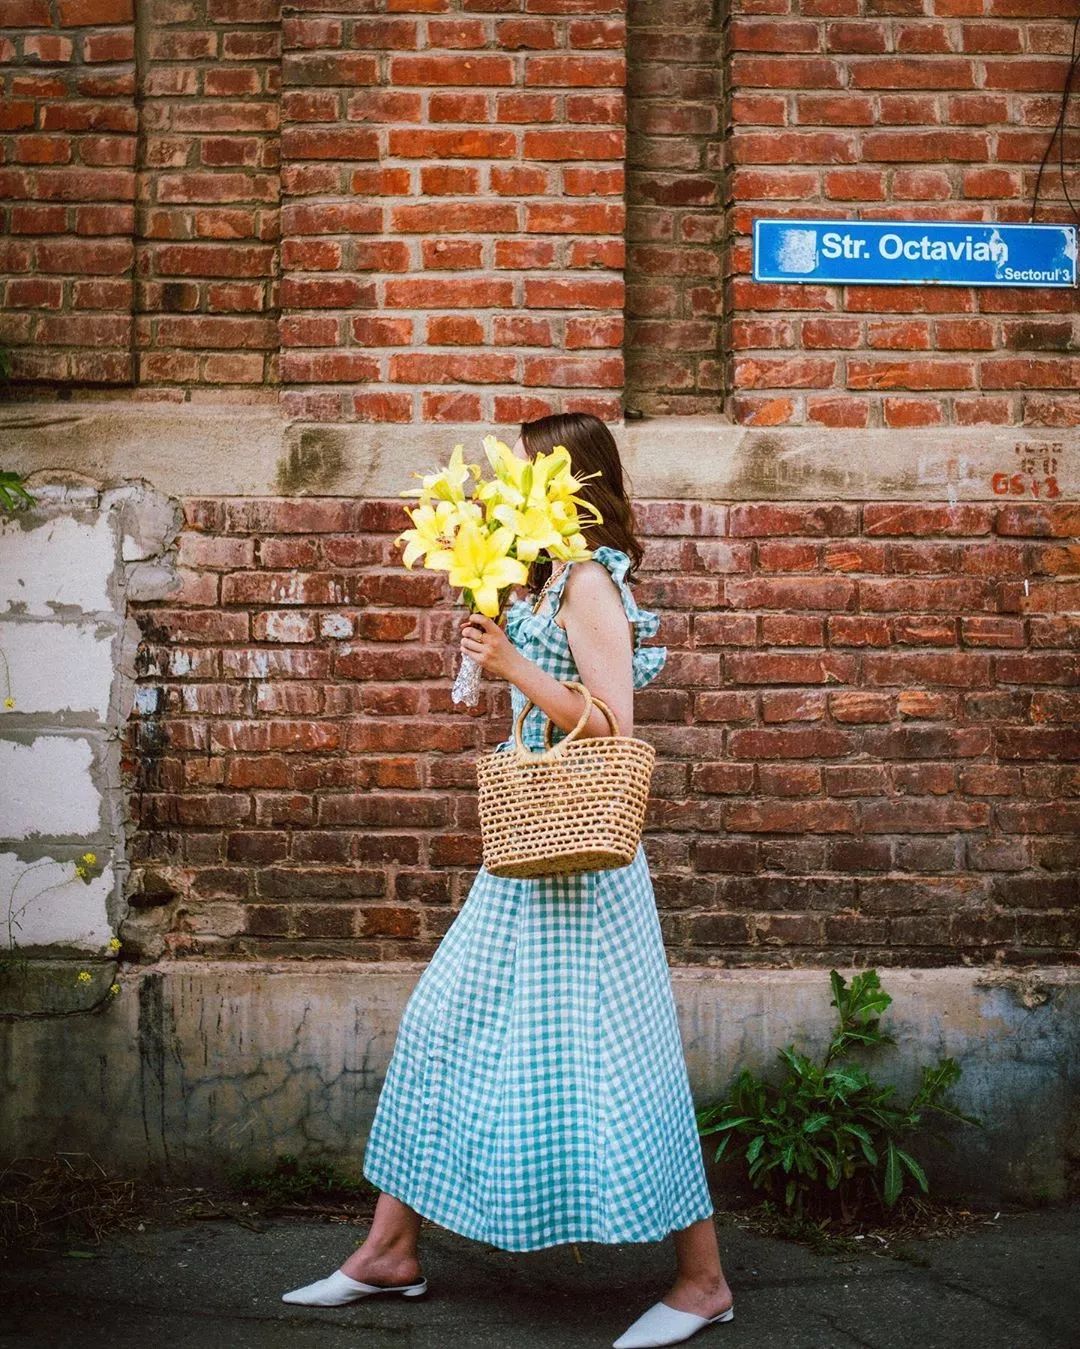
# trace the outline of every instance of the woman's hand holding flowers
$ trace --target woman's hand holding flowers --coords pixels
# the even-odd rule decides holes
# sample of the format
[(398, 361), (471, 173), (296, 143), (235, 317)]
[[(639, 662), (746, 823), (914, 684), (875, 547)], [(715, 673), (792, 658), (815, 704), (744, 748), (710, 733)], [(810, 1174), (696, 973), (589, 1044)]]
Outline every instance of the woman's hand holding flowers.
[(521, 659), (521, 654), (510, 641), (503, 628), (491, 618), (475, 612), (462, 621), (460, 647), (461, 653), (470, 657), (490, 676), (510, 680)]

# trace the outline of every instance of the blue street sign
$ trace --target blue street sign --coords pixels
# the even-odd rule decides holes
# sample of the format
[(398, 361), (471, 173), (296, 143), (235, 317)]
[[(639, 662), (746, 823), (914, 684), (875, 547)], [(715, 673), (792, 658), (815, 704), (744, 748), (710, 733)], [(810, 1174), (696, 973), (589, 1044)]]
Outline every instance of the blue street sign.
[(972, 286), (1067, 287), (1077, 284), (1077, 228), (1071, 225), (1017, 225), (972, 223), (756, 219), (753, 228), (753, 276), (756, 281), (858, 284), (902, 284), (925, 283)]

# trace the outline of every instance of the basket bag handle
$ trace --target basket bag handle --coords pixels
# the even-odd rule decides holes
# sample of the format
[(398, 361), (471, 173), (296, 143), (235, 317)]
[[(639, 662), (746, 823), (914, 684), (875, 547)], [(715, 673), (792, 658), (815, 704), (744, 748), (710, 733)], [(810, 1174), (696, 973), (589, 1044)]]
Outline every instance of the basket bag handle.
[(604, 701), (592, 695), (585, 685), (577, 681), (565, 680), (560, 682), (569, 688), (580, 692), (584, 699), (584, 708), (576, 725), (557, 745), (552, 745), (552, 723), (549, 717), (545, 722), (544, 731), (545, 751), (533, 751), (525, 747), (522, 738), (522, 730), (525, 717), (535, 704), (532, 700), (526, 700), (514, 722), (514, 749), (518, 758), (527, 758), (537, 761), (547, 761), (559, 756), (580, 734), (590, 717), (594, 706), (598, 707), (607, 718), (612, 736), (619, 736), (618, 723), (614, 713)]

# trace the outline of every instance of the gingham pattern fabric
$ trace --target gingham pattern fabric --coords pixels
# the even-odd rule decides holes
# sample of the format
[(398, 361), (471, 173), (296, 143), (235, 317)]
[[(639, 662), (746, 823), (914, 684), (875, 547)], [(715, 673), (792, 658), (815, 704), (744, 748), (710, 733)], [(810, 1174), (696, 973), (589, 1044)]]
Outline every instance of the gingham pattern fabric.
[[(547, 592), (548, 607), (533, 615), (529, 601), (520, 600), (508, 610), (505, 629), (511, 641), (557, 679), (579, 679), (565, 630), (552, 620), (559, 608), (572, 563), (564, 567)], [(634, 642), (632, 661), (634, 689), (643, 688), (661, 671), (667, 658), (667, 648), (663, 646), (644, 647), (643, 640), (656, 634), (660, 618), (655, 612), (640, 609), (625, 578), (631, 564), (626, 553), (603, 545), (593, 553), (593, 558), (607, 568), (619, 590), (624, 609), (633, 626)], [(533, 707), (525, 718), (522, 731), (523, 743), (532, 748), (543, 748), (544, 717), (540, 709)], [(526, 700), (525, 696), (511, 684), (511, 727)], [(551, 742), (556, 743), (566, 733), (553, 726)], [(512, 735), (495, 747), (501, 750), (513, 745)]]
[[(494, 878), (483, 867), (407, 1002), (365, 1150), (362, 1170), (369, 1181), (443, 1227), (506, 1250), (531, 1250), (576, 1240), (607, 1243), (655, 1241), (713, 1213), (655, 899), (643, 848), (626, 868), (533, 880)], [(535, 618), (518, 604), (506, 629), (517, 646), (559, 679), (577, 675), (567, 643), (548, 613)], [(640, 635), (655, 633), (654, 616), (638, 610), (624, 582), (626, 554), (604, 548), (595, 554), (611, 571)], [(635, 651), (635, 685), (647, 683), (663, 665), (663, 647)]]

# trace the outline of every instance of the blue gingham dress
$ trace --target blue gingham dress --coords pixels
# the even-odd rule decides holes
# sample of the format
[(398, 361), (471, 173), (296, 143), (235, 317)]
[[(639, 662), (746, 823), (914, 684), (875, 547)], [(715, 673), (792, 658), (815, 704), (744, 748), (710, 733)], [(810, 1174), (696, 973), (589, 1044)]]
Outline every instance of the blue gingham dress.
[[(362, 1173), (377, 1187), (447, 1229), (506, 1250), (525, 1251), (573, 1241), (609, 1243), (656, 1241), (713, 1213), (666, 957), (646, 858), (640, 846), (633, 862), (619, 869), (528, 880), (496, 878), (483, 868), (407, 1001), (365, 1149)], [(550, 611), (535, 615), (523, 599), (509, 609), (505, 628), (514, 645), (558, 679), (578, 678), (566, 634), (553, 620), (570, 569), (568, 565), (549, 589)], [(631, 562), (624, 552), (602, 546), (592, 555), (610, 571), (634, 628), (633, 686), (644, 687), (663, 667), (667, 649), (640, 645), (659, 627), (656, 614), (639, 609), (625, 578)], [(542, 747), (542, 713), (534, 707), (522, 726), (525, 744)], [(512, 686), (513, 715), (525, 698)]]

